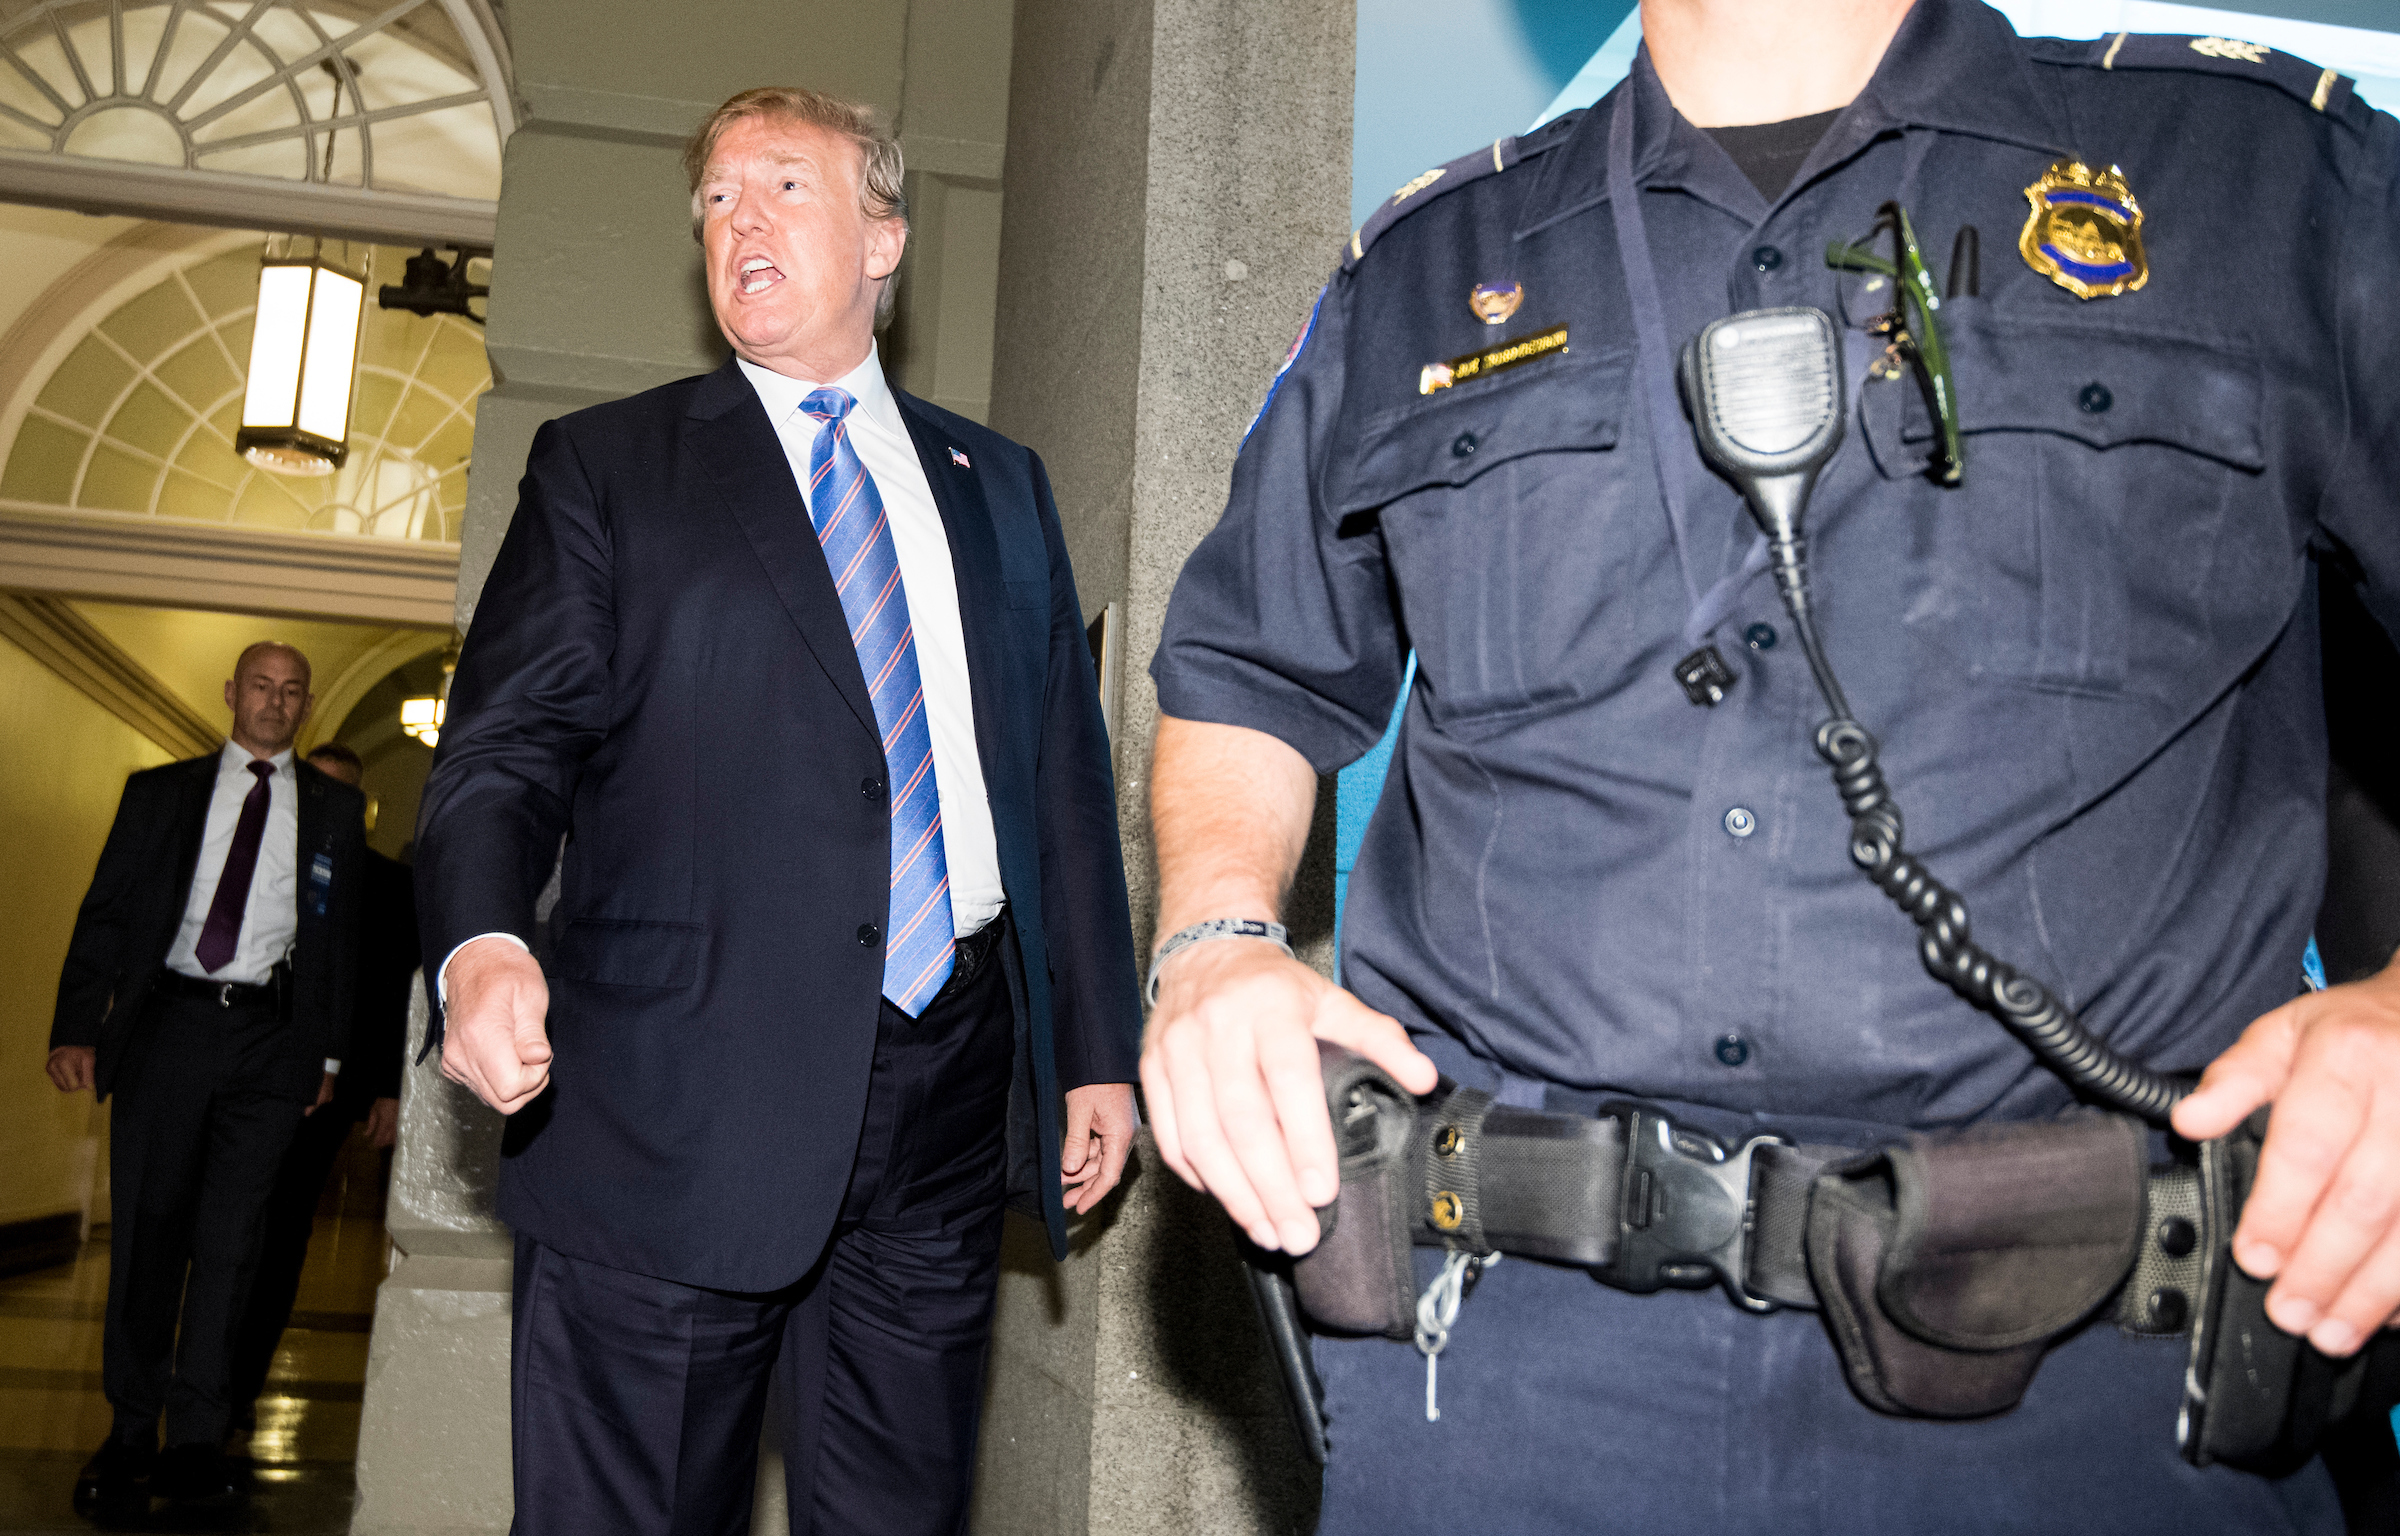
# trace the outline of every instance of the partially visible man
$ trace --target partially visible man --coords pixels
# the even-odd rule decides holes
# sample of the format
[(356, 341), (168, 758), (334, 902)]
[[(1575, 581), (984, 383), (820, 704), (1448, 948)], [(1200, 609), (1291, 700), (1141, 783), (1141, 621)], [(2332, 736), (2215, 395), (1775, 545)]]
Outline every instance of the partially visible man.
[[(793, 1528), (903, 1535), (964, 1529), (1006, 1194), (1029, 1202), (1063, 1257), (1067, 1211), (1087, 1211), (1116, 1184), (1130, 1143), (1139, 1007), (1107, 741), (1074, 581), (1042, 463), (1026, 448), (889, 386), (873, 341), (906, 240), (899, 147), (863, 109), (802, 90), (759, 89), (727, 101), (694, 136), (686, 161), (712, 310), (735, 355), (719, 371), (549, 422), (535, 437), (518, 506), (467, 635), (420, 821), (417, 867), (428, 974), (444, 992), (443, 1071), (517, 1119), (504, 1145), (498, 1211), (517, 1232), (512, 1411), (519, 1534), (738, 1530), (747, 1521), (770, 1376), (783, 1382), (786, 1473)], [(548, 977), (527, 950), (565, 836)]]
[[(411, 870), (370, 847), (363, 848), (349, 1049), (332, 1100), (304, 1121), (281, 1162), (267, 1209), (258, 1273), (236, 1342), (233, 1397), (239, 1408), (227, 1446), (239, 1472), (243, 1451), (236, 1449), (255, 1425), (255, 1408), (295, 1303), (325, 1182), (354, 1127), (362, 1123), (369, 1146), (388, 1150), (396, 1140), (409, 992), (419, 945)], [(313, 747), (305, 761), (346, 786), (362, 788), (364, 765), (356, 751), (339, 741)]]
[[(1879, 842), (1880, 784), (1847, 760), (1839, 800), (1811, 732), (1831, 712), (1876, 731), (1911, 850), (1961, 893), (1975, 939), (2054, 990), (2109, 1052), (2195, 1088), (2171, 1112), (2181, 1137), (2220, 1138), (2272, 1102), (2257, 1178), (2229, 1247), (2279, 1329), (2346, 1357), (2400, 1307), (2400, 967), (2294, 999), (2325, 866), (2326, 738), (2316, 644), (2320, 585), (2348, 578), (2386, 630), (2400, 632), (2400, 128), (2330, 70), (2228, 38), (2024, 39), (1976, 0), (1642, 0), (1643, 45), (1628, 79), (1593, 106), (1411, 181), (1354, 237), (1234, 468), (1229, 509), (1186, 566), (1163, 625), (1153, 792), (1162, 938), (1144, 1076), (1162, 1158), (1269, 1248), (1308, 1252), (1339, 1177), (1317, 1042), (1354, 1046), (1419, 1095), (1445, 1076), (1543, 1127), (1557, 1169), (1629, 1126), (1628, 1099), (1692, 1137), (1625, 1151), (1623, 1200), (1577, 1209), (1572, 1178), (1492, 1180), (1472, 1096), (1450, 1105), (1413, 1216), (1423, 1232), (1470, 1234), (1502, 1207), (1509, 1254), (1459, 1307), (1469, 1255), (1417, 1250), (1424, 1352), (1403, 1339), (1318, 1339), (1329, 1438), (1325, 1536), (1400, 1530), (2334, 1532), (2344, 1516), (2320, 1466), (2273, 1479), (2178, 1456), (2178, 1410), (2203, 1418), (2186, 1365), (2193, 1319), (2231, 1291), (2125, 1279), (2133, 1253), (2193, 1253), (2193, 1225), (2112, 1209), (2097, 1294), (2029, 1320), (2060, 1275), (2055, 1222), (2006, 1227), (1983, 1213), (2141, 1183), (2138, 1123), (2059, 1119), (2078, 1091), (1961, 995), (2001, 973), (1956, 963), (1969, 923)], [(1680, 349), (1728, 315), (1791, 306), (1838, 317), (1850, 411), (1813, 491), (1804, 605), (1779, 601), (1767, 542), (1693, 439), (1701, 364), (1739, 347), (1777, 359), (1809, 316), (1718, 329), (1677, 386)], [(1390, 774), (1348, 890), (1339, 988), (1263, 940), (1299, 854), (1317, 781), (1378, 740), (1412, 648), (1419, 660)], [(1839, 1212), (1884, 1198), (1847, 1154), (1968, 1127), (1950, 1146), (1992, 1203), (1925, 1243), (1926, 1271), (1876, 1259)], [(2103, 1172), (2015, 1179), (1979, 1147), (2058, 1147), (2097, 1122), (2125, 1154)], [(1788, 1173), (1708, 1200), (1669, 1178), (1714, 1146)], [(1754, 396), (1762, 442), (1827, 406), (1770, 363)], [(1548, 1221), (1628, 1267), (1548, 1263), (1519, 1235)], [(1707, 1215), (1737, 1295), (1665, 1289), (1711, 1275), (1689, 1258)], [(2242, 1324), (2243, 1359), (2271, 1361), (2270, 1329)], [(1895, 315), (1894, 267), (1929, 301)], [(1968, 1295), (1966, 1257), (2010, 1275)]]
[(313, 707), (306, 656), (271, 640), (245, 649), (224, 689), (233, 729), (222, 751), (131, 776), (74, 929), (60, 984), (47, 1074), (60, 1090), (116, 1097), (111, 1123), (111, 1269), (104, 1324), (103, 1384), (115, 1425), (76, 1483), (77, 1509), (107, 1517), (137, 1512), (152, 1495), (201, 1505), (234, 1499), (241, 1489), (221, 1449), (237, 1405), (232, 1343), (255, 1276), (267, 1197), (294, 1131), (332, 1096), (347, 1044), (363, 840), (363, 796), (292, 756), (293, 739)]

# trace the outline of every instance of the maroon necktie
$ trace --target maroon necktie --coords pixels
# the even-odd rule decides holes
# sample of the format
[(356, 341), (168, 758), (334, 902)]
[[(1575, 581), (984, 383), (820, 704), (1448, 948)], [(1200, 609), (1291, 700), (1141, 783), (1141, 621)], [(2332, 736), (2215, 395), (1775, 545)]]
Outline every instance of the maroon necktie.
[(269, 780), (275, 769), (271, 762), (254, 761), (247, 765), (257, 782), (245, 798), (214, 896), (195, 953), (204, 970), (213, 973), (233, 959), (268, 815), (270, 795)]

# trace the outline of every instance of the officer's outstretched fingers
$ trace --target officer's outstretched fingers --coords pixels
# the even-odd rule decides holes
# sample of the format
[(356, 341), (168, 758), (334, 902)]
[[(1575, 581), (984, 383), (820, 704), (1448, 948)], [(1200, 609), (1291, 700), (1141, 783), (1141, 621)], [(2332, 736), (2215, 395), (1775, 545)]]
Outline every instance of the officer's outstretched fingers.
[(1194, 1189), (1204, 1188), (1182, 1153), (1178, 1118), (1175, 1111), (1173, 1086), (1164, 1072), (1162, 1059), (1158, 1051), (1145, 1047), (1138, 1065), (1146, 1111), (1161, 1159), (1178, 1178)]
[(2195, 1090), (2174, 1108), (2172, 1119), (2176, 1131), (2190, 1141), (2207, 1141), (2229, 1133), (2257, 1108), (2273, 1100), (2288, 1080), (2302, 1035), (2302, 1006), (2313, 999), (2304, 997), (2274, 1009), (2253, 1022), (2234, 1045), (2209, 1064)]
[[(2353, 1270), (2324, 1317), (2309, 1330), (2309, 1341), (2324, 1353), (2338, 1357), (2350, 1355), (2382, 1327), (2391, 1326), (2400, 1307), (2400, 1229), (2388, 1230)], [(2295, 1267), (2305, 1258), (2305, 1251), (2293, 1261)], [(2333, 1198), (2341, 1198), (2338, 1186)]]
[(1411, 1093), (1422, 1096), (1437, 1087), (1440, 1073), (1431, 1059), (1418, 1050), (1397, 1020), (1367, 1007), (1344, 989), (1328, 988), (1333, 996), (1320, 1006), (1315, 1031), (1319, 1038), (1345, 1047), (1373, 1060)]
[[(1285, 1137), (1268, 1084), (1262, 1049), (1269, 1041), (1297, 1042), (1314, 1053), (1311, 1037), (1265, 1016), (1267, 1008), (1252, 1012), (1253, 998), (1269, 990), (1262, 977), (1230, 999), (1220, 995), (1205, 1006), (1211, 1011), (1241, 1009), (1240, 1017), (1227, 1019), (1210, 1032), (1210, 1059), (1218, 1118), (1228, 1148), (1260, 1205), (1261, 1224), (1243, 1223), (1255, 1243), (1271, 1251), (1297, 1242), (1302, 1251), (1314, 1241), (1317, 1220), (1307, 1202), (1301, 1197)], [(1330, 1128), (1322, 1132), (1330, 1150)]]
[(1194, 1015), (1154, 1034), (1152, 1048), (1160, 1057), (1162, 1077), (1171, 1095), (1180, 1155), (1193, 1183), (1217, 1199), (1232, 1219), (1257, 1241), (1263, 1233), (1267, 1247), (1273, 1243), (1273, 1227), (1266, 1221), (1264, 1209), (1226, 1140), (1208, 1041), (1217, 1021)]
[[(2266, 1182), (2269, 1155), (2282, 1150), (2285, 1167), (2315, 1168), (2346, 1121), (2355, 1131), (2323, 1182), (2298, 1240), (2286, 1249), (2266, 1305), (2270, 1319), (2287, 1332), (2308, 1335), (2329, 1353), (2346, 1353), (2367, 1330), (2334, 1318), (2334, 1307), (2363, 1265), (2389, 1236), (2400, 1210), (2400, 1128), (2392, 1125), (2391, 1096), (2352, 1080), (2320, 1091), (2305, 1051), (2292, 1084), (2278, 1104), (2251, 1203), (2277, 1198), (2277, 1187)], [(2311, 1137), (2301, 1121), (2320, 1113), (2330, 1122), (2323, 1142)], [(2279, 1149), (2276, 1132), (2291, 1122), (2290, 1136)]]
[[(2283, 1278), (2300, 1247), (2320, 1221), (2343, 1224), (2343, 1212), (2323, 1203), (2367, 1125), (2374, 1089), (2357, 1065), (2328, 1059), (2339, 1042), (2312, 1030), (2302, 1034), (2289, 1079), (2278, 1092), (2255, 1178), (2232, 1242), (2233, 1257), (2253, 1276)], [(2330, 1226), (2317, 1238), (2318, 1257), (2298, 1287), (2280, 1282), (2270, 1297), (2270, 1316), (2289, 1331), (2305, 1333), (2328, 1302), (2343, 1271), (2332, 1268), (2333, 1230)], [(2368, 1245), (2349, 1245), (2351, 1263)]]

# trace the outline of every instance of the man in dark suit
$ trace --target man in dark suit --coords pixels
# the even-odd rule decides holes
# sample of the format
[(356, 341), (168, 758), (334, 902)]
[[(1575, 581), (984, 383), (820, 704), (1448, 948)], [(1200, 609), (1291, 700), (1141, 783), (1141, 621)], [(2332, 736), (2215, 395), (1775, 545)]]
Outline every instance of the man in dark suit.
[[(1005, 1195), (1028, 1197), (1063, 1256), (1065, 1211), (1087, 1211), (1117, 1182), (1132, 1134), (1139, 1008), (1108, 747), (1064, 539), (1040, 461), (1022, 446), (887, 386), (872, 335), (906, 239), (899, 148), (862, 109), (797, 90), (735, 96), (705, 123), (686, 156), (713, 310), (736, 355), (722, 370), (550, 422), (536, 435), (517, 509), (466, 640), (419, 826), (417, 873), (428, 975), (448, 1002), (443, 1070), (516, 1119), (505, 1142), (498, 1208), (517, 1233), (513, 1400), (517, 1532), (728, 1530), (746, 1523), (769, 1378), (779, 1381), (793, 1527), (903, 1534), (964, 1529)], [(563, 837), (564, 861), (546, 978), (527, 945)]]
[[(390, 1149), (396, 1139), (409, 993), (419, 947), (410, 867), (367, 847), (362, 852), (350, 1047), (332, 1099), (303, 1123), (281, 1161), (267, 1207), (258, 1271), (235, 1346), (233, 1402), (238, 1406), (229, 1447), (239, 1473), (245, 1463), (237, 1445), (246, 1441), (255, 1425), (254, 1401), (264, 1388), (278, 1344), (292, 1315), (325, 1182), (355, 1125), (376, 1149)], [(305, 761), (345, 785), (360, 789), (365, 765), (355, 751), (339, 741), (312, 747)]]
[(302, 1119), (330, 1099), (347, 1043), (363, 827), (361, 794), (292, 758), (292, 741), (312, 708), (307, 659), (289, 645), (263, 641), (244, 650), (226, 687), (233, 733), (222, 751), (131, 776), (74, 929), (60, 984), (47, 1073), (59, 1089), (117, 1097), (111, 1123), (111, 1274), (105, 1313), (103, 1386), (115, 1414), (111, 1436), (78, 1477), (76, 1505), (87, 1513), (124, 1514), (155, 1495), (193, 1503), (229, 1500), (239, 1491), (220, 1448), (235, 1409), (231, 1345), (256, 1269), (265, 1204), (278, 1164)]

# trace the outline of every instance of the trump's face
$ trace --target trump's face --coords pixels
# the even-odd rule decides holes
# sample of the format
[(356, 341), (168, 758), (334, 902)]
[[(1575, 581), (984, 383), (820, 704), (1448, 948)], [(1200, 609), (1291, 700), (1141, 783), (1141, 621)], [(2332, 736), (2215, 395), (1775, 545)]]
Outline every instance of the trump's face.
[(735, 123), (718, 138), (699, 186), (701, 233), (710, 298), (716, 321), (737, 354), (760, 366), (822, 383), (838, 378), (863, 360), (872, 341), (874, 312), (881, 287), (897, 267), (905, 244), (905, 226), (900, 220), (870, 220), (861, 206), (861, 152), (850, 140), (810, 124), (752, 117)]

